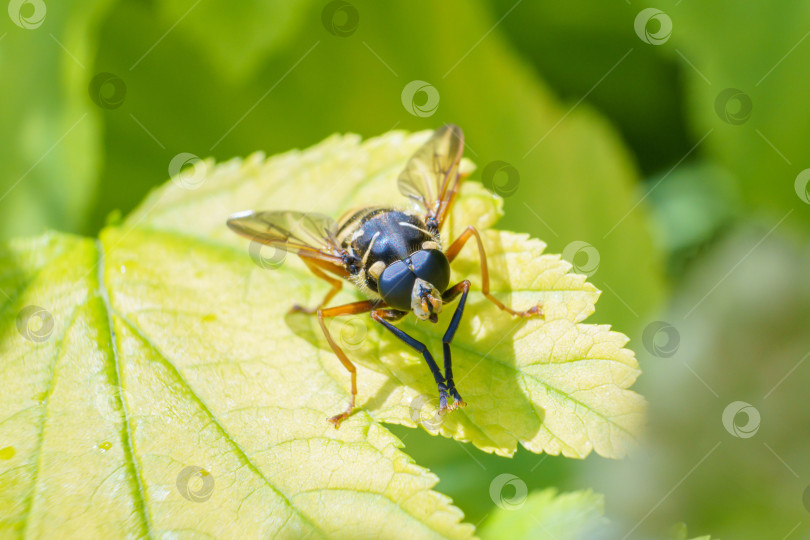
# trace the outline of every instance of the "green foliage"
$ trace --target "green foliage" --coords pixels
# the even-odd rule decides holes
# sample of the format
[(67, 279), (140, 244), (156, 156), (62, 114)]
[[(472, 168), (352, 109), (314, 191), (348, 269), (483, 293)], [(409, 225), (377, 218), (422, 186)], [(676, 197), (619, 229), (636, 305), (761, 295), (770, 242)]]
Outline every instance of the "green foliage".
[(606, 529), (609, 524), (604, 517), (604, 502), (603, 497), (590, 491), (586, 491), (558, 494), (554, 488), (530, 494), (517, 508), (501, 505), (482, 526), (479, 532), (482, 540), (508, 538), (516, 540), (552, 540), (562, 538), (577, 540), (607, 538)]
[[(47, 3), (47, 13), (38, 28), (25, 29), (15, 25), (4, 9), (0, 21), (0, 69), (5, 80), (0, 108), (0, 161), (3, 165), (0, 169), (0, 239), (21, 235), (38, 233), (49, 227), (77, 230), (82, 227), (92, 206), (101, 160), (101, 113), (88, 96), (88, 86), (93, 76), (92, 56), (96, 48), (97, 27), (111, 3), (107, 0)], [(33, 10), (33, 3), (20, 8)]]
[[(300, 393), (316, 365), (304, 365), (291, 377), (274, 377), (276, 369), (257, 358), (216, 366), (194, 352), (202, 346), (245, 350), (236, 339), (221, 340), (227, 322), (212, 315), (200, 316), (189, 303), (175, 306), (172, 334), (155, 335), (138, 323), (148, 308), (135, 313), (128, 309), (148, 283), (138, 280), (139, 263), (157, 262), (162, 256), (164, 299), (189, 300), (174, 279), (185, 277), (188, 290), (195, 288), (188, 270), (195, 269), (198, 287), (241, 266), (230, 253), (191, 249), (175, 237), (161, 240), (137, 230), (123, 243), (124, 232), (111, 229), (99, 241), (52, 234), (30, 241), (15, 242), (4, 251), (4, 258), (15, 260), (18, 272), (4, 278), (20, 284), (15, 302), (5, 306), (2, 326), (4, 399), (0, 439), (13, 443), (13, 456), (0, 464), (0, 528), (5, 536), (24, 532), (39, 536), (100, 536), (155, 535), (183, 531), (214, 536), (233, 535), (298, 537), (302, 535), (357, 537), (392, 527), (412, 530), (415, 536), (469, 537), (471, 527), (457, 524), (462, 514), (429, 488), (436, 480), (398, 451), (399, 442), (376, 424), (366, 422), (362, 428), (337, 431), (325, 426), (322, 413), (306, 406), (309, 396)], [(16, 306), (34, 301), (48, 306), (56, 323), (51, 341), (30, 343), (13, 334)], [(367, 509), (361, 514), (341, 510), (347, 500)], [(192, 334), (207, 329), (217, 338), (206, 343)], [(186, 321), (185, 333), (177, 325), (180, 318)], [(135, 280), (125, 281), (124, 268)]]
[[(603, 254), (635, 245), (633, 257), (603, 257), (593, 280), (604, 291), (597, 319), (627, 331), (638, 323), (636, 316), (655, 308), (662, 296), (661, 258), (644, 226), (647, 214), (643, 205), (635, 209), (607, 238), (603, 238), (636, 203), (638, 175), (615, 130), (585, 103), (570, 111), (573, 103), (561, 103), (518, 56), (498, 30), (476, 45), (475, 37), (487, 33), (493, 22), (478, 2), (431, 3), (392, 3), (364, 2), (355, 4), (361, 18), (355, 33), (343, 39), (330, 34), (321, 23), (322, 4), (307, 5), (299, 31), (236, 83), (207, 52), (210, 47), (172, 32), (131, 72), (132, 61), (149, 48), (165, 30), (150, 27), (154, 14), (148, 4), (121, 3), (111, 14), (104, 31), (98, 63), (125, 77), (132, 90), (125, 106), (166, 148), (162, 148), (123, 114), (109, 115), (106, 143), (110, 158), (102, 175), (101, 206), (94, 217), (99, 225), (111, 208), (132, 209), (142, 193), (162, 179), (172, 157), (182, 151), (224, 160), (258, 150), (271, 154), (312, 144), (332, 132), (355, 132), (368, 137), (394, 128), (433, 129), (443, 122), (456, 122), (465, 130), (469, 154), (480, 166), (474, 177), (480, 180), (486, 165), (499, 159), (513, 165), (520, 177), (517, 190), (505, 198), (504, 227), (540, 238), (557, 254), (573, 241), (589, 241)], [(417, 118), (403, 108), (401, 95), (407, 83), (416, 79), (430, 82), (440, 93), (439, 109), (431, 117)], [(200, 4), (182, 22), (194, 28), (212, 24), (211, 19), (231, 20), (227, 9), (215, 15)], [(630, 310), (605, 285), (618, 292)]]
[[(515, 489), (514, 497), (501, 497), (500, 501), (496, 501), (497, 507), (482, 525), (478, 532), (483, 540), (507, 538), (517, 540), (554, 540), (563, 538), (569, 540), (603, 540), (623, 537), (617, 526), (604, 516), (604, 497), (589, 490), (558, 494), (556, 489), (551, 488), (531, 493), (527, 496), (520, 491), (521, 487)], [(689, 540), (686, 524), (681, 522), (670, 528), (667, 534), (654, 536), (673, 540)], [(710, 535), (691, 538), (691, 540), (711, 540)]]
[[(810, 110), (803, 82), (796, 82), (797, 74), (803, 76), (810, 57), (810, 48), (806, 47), (807, 23), (810, 18), (810, 5), (782, 0), (766, 4), (754, 3), (739, 4), (729, 0), (719, 0), (714, 2), (682, 3), (671, 11), (680, 26), (673, 38), (704, 76), (690, 69), (684, 70), (688, 81), (688, 112), (694, 134), (699, 138), (712, 130), (704, 143), (713, 157), (736, 176), (744, 199), (749, 205), (765, 208), (781, 216), (793, 208), (801, 211), (797, 214), (806, 226), (808, 221), (805, 202), (808, 196), (806, 181), (800, 199), (794, 186), (797, 175), (808, 166), (804, 158), (810, 151)], [(723, 98), (723, 92), (730, 87), (739, 91), (734, 98)], [(746, 28), (745, 39), (740, 39), (740, 28)], [(735, 116), (733, 123), (725, 120), (726, 115)], [(714, 24), (721, 18), (724, 24)]]
[[(639, 533), (661, 530), (663, 525), (688, 517), (689, 528), (724, 538), (770, 538), (776, 528), (780, 539), (808, 515), (807, 479), (810, 469), (806, 456), (807, 441), (801, 434), (810, 421), (810, 410), (797, 404), (810, 383), (810, 338), (805, 321), (810, 320), (810, 283), (805, 279), (810, 250), (796, 239), (774, 233), (764, 241), (773, 219), (735, 231), (695, 264), (676, 303), (662, 318), (675, 324), (680, 336), (679, 354), (670, 361), (639, 356), (648, 367), (657, 364), (655, 369), (646, 369), (638, 387), (645, 396), (657, 396), (651, 403), (646, 459), (615, 463), (591, 486), (604, 494), (614, 511), (611, 516), (631, 524), (641, 519), (650, 509), (649, 498), (658, 493), (665, 493), (697, 466), (678, 488), (685, 495), (671, 499), (639, 527)], [(724, 425), (723, 416), (734, 401), (748, 402), (758, 413), (752, 429), (740, 436)], [(735, 425), (744, 426), (748, 421), (745, 411), (734, 415)], [(584, 479), (596, 476), (586, 461)], [(684, 439), (690, 440), (690, 447), (673, 451)], [(805, 536), (800, 527), (792, 535)], [(723, 512), (717, 510), (717, 501), (722, 501)]]
[[(649, 46), (639, 40), (633, 29), (633, 21), (643, 5), (632, 3), (609, 3), (596, 0), (570, 0), (566, 2), (527, 2), (515, 10), (516, 17), (506, 16), (502, 23), (505, 33), (519, 51), (566, 102), (575, 103), (587, 95), (586, 102), (596, 107), (615, 124), (634, 152), (634, 157), (646, 175), (667, 169), (687, 152), (691, 145), (682, 109), (683, 93), (679, 57), (661, 53), (663, 47)], [(496, 19), (515, 5), (511, 0), (490, 0)], [(681, 21), (677, 20), (675, 35), (681, 30)]]
[[(311, 317), (286, 314), (294, 302), (314, 303), (328, 287), (310, 275), (293, 256), (273, 272), (254, 264), (244, 243), (223, 226), (227, 214), (247, 206), (267, 207), (276, 201), (332, 214), (357, 205), (395, 200), (395, 179), (407, 159), (429, 134), (394, 133), (361, 144), (357, 136), (334, 136), (310, 150), (288, 152), (265, 161), (260, 154), (215, 166), (210, 160), (185, 170), (153, 194), (122, 223), (105, 228), (97, 241), (53, 233), (30, 240), (12, 242), (3, 249), (0, 287), (13, 292), (2, 307), (0, 377), (7, 397), (0, 405), (0, 440), (9, 441), (0, 464), (2, 527), (8, 532), (138, 534), (187, 530), (219, 537), (238, 531), (258, 535), (376, 536), (391, 530), (407, 530), (410, 536), (467, 537), (473, 530), (447, 498), (431, 490), (437, 478), (414, 464), (380, 422), (413, 425), (436, 386), (420, 358), (356, 319), (347, 342), (343, 332), (351, 322), (333, 321), (333, 331), (357, 361), (361, 409), (335, 430), (325, 419), (348, 401), (349, 378), (327, 347)], [(583, 458), (593, 449), (607, 457), (620, 457), (634, 438), (643, 413), (643, 398), (626, 389), (639, 374), (633, 352), (623, 348), (626, 338), (603, 327), (579, 322), (591, 313), (598, 291), (557, 257), (542, 254), (543, 244), (524, 235), (486, 229), (501, 215), (498, 200), (475, 183), (465, 184), (447, 231), (451, 236), (469, 222), (485, 229), (495, 295), (514, 307), (542, 302), (546, 320), (514, 321), (474, 292), (453, 346), (456, 381), (470, 405), (443, 417), (420, 422), (428, 429), (498, 453), (511, 454), (519, 441), (527, 449)], [(466, 249), (452, 268), (459, 278), (477, 272), (477, 252)], [(437, 350), (439, 337), (434, 328), (407, 323), (405, 328)], [(43, 306), (51, 319), (29, 316), (26, 306)]]
[[(810, 346), (803, 325), (810, 299), (801, 286), (807, 254), (784, 238), (787, 230), (807, 232), (807, 207), (797, 195), (793, 180), (806, 165), (810, 101), (805, 99), (809, 12), (806, 4), (781, 1), (766, 5), (665, 0), (656, 5), (673, 20), (670, 40), (658, 47), (640, 41), (632, 28), (641, 4), (578, 0), (562, 3), (491, 0), (391, 3), (350, 0), (360, 23), (341, 38), (324, 26), (323, 11), (331, 1), (237, 2), (187, 0), (46, 2), (47, 15), (39, 29), (22, 30), (4, 14), (0, 19), (0, 67), (4, 80), (0, 112), (0, 237), (35, 236), (48, 227), (94, 237), (105, 224), (127, 230), (138, 217), (149, 223), (148, 205), (121, 222), (165, 176), (173, 156), (186, 151), (220, 161), (262, 150), (270, 154), (315, 143), (331, 132), (354, 132), (367, 136), (395, 129), (422, 130), (451, 120), (465, 128), (469, 155), (480, 165), (474, 175), (505, 195), (502, 227), (541, 239), (551, 253), (563, 253), (571, 241), (589, 241), (602, 257), (589, 282), (605, 292), (589, 322), (609, 322), (637, 342), (666, 292), (675, 308), (662, 315), (679, 329), (683, 348), (672, 359), (644, 358), (643, 394), (654, 397), (650, 459), (576, 461), (532, 454), (517, 441), (548, 447), (523, 426), (514, 437), (488, 431), (467, 435), (492, 454), (403, 426), (418, 421), (431, 426), (430, 400), (414, 415), (390, 406), (391, 431), (405, 442), (407, 453), (442, 478), (436, 489), (450, 495), (473, 524), (492, 511), (487, 485), (498, 472), (518, 472), (531, 490), (553, 485), (570, 491), (588, 485), (605, 494), (615, 516), (631, 527), (726, 433), (718, 420), (728, 402), (745, 398), (763, 411), (763, 425), (758, 438), (728, 441), (643, 522), (636, 533), (654, 535), (684, 517), (695, 530), (720, 532), (723, 537), (784, 535), (807, 516), (801, 501), (806, 417), (794, 404), (806, 381), (799, 361)], [(6, 250), (0, 263), (0, 287), (14, 300), (41, 276), (54, 279), (45, 262), (79, 249), (79, 239), (46, 236), (26, 249)], [(434, 115), (418, 119), (403, 108), (401, 94), (407, 82), (418, 79), (434, 85), (442, 98)], [(90, 80), (103, 71), (122, 78), (128, 93), (118, 108), (99, 108), (89, 93)], [(717, 98), (727, 88), (736, 88), (752, 100), (751, 116), (730, 125), (718, 115)], [(285, 317), (283, 323), (328, 361), (330, 354), (309, 319)], [(194, 212), (166, 211), (155, 228), (168, 227), (169, 214), (199, 225), (197, 212), (216, 214), (222, 209), (198, 206), (208, 182), (192, 194)], [(520, 179), (513, 195), (503, 189), (504, 176), (485, 177), (486, 166), (498, 160), (513, 166)], [(579, 282), (567, 299), (589, 314), (597, 293)], [(346, 329), (400, 351), (374, 327), (352, 322)], [(224, 233), (210, 241), (208, 229), (188, 245), (225, 243), (244, 254), (244, 246)], [(303, 281), (292, 291), (314, 303), (323, 285)], [(521, 395), (505, 398), (518, 408), (533, 393), (531, 379), (520, 379)], [(519, 306), (531, 301), (535, 292), (499, 289)], [(0, 465), (21, 455), (0, 437)], [(526, 264), (517, 253), (502, 251), (503, 262)], [(580, 440), (566, 453), (583, 456), (589, 445)], [(431, 428), (460, 438), (463, 426)], [(506, 374), (513, 368), (486, 361), (481, 366)], [(764, 403), (755, 402), (785, 376), (786, 380)], [(459, 261), (459, 273), (475, 272), (473, 260)], [(791, 209), (791, 215), (766, 239), (766, 232)], [(762, 227), (730, 233), (752, 219)], [(529, 253), (540, 254), (541, 242), (532, 240)], [(685, 324), (684, 314), (700, 301), (701, 305)], [(336, 385), (346, 383), (340, 368), (335, 369)], [(415, 379), (420, 391), (431, 392), (430, 384)], [(515, 374), (503, 377), (500, 383), (518, 384)], [(789, 245), (776, 255), (769, 244)], [(389, 393), (371, 404), (392, 403)], [(542, 254), (549, 269), (563, 269)], [(498, 206), (482, 198), (480, 209)], [(7, 304), (5, 318), (19, 312)], [(605, 235), (629, 211), (627, 219)]]
[[(679, 522), (670, 528), (668, 539), (669, 538), (672, 540), (689, 540), (688, 529), (685, 523)], [(711, 535), (702, 535), (704, 536), (695, 537), (690, 540), (711, 540)]]
[(310, 0), (300, 0), (280, 2), (252, 1), (230, 2), (226, 0), (214, 0), (200, 3), (196, 0), (161, 0), (155, 3), (164, 24), (170, 26), (182, 19), (186, 22), (178, 28), (195, 47), (201, 49), (219, 71), (236, 81), (240, 81), (254, 73), (269, 54), (280, 49), (299, 31), (304, 16), (309, 12), (312, 5), (320, 5)]

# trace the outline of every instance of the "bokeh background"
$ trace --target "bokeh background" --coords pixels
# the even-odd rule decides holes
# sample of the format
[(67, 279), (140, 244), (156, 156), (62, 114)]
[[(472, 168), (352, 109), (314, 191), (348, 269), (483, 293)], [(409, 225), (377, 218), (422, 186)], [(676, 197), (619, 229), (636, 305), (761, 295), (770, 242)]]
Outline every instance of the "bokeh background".
[(493, 478), (507, 472), (530, 490), (556, 486), (564, 490), (591, 488), (606, 495), (606, 510), (619, 538), (660, 538), (677, 522), (686, 522), (690, 533), (727, 538), (810, 538), (810, 412), (807, 389), (810, 379), (810, 243), (810, 105), (807, 68), (810, 58), (810, 1), (798, 0), (765, 2), (596, 0), (548, 1), (478, 0), (431, 2), (200, 0), (11, 0), (0, 27), (0, 237), (36, 235), (49, 228), (94, 236), (110, 216), (130, 211), (150, 190), (167, 179), (176, 155), (229, 158), (261, 150), (270, 154), (315, 143), (336, 131), (373, 136), (392, 129), (421, 130), (454, 121), (466, 131), (468, 157), (479, 165), (473, 177), (505, 197), (506, 216), (500, 226), (538, 236), (604, 291), (592, 319), (628, 334), (644, 371), (635, 388), (650, 401), (649, 429), (638, 452), (622, 462), (592, 456), (581, 462), (520, 451), (512, 460), (487, 455), (469, 446), (394, 426), (413, 458), (439, 475), (439, 490), (451, 496), (472, 523), (482, 523), (507, 493), (489, 494)]

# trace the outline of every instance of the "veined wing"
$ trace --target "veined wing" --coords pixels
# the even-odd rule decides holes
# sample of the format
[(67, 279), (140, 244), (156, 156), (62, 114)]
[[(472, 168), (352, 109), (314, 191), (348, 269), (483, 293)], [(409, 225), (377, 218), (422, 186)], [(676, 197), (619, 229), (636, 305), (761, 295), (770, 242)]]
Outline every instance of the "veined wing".
[(463, 153), (464, 137), (462, 130), (457, 125), (447, 124), (437, 129), (426, 143), (418, 149), (408, 162), (398, 180), (399, 189), (407, 197), (415, 201), (426, 211), (426, 221), (430, 224), (432, 220), (438, 228), (440, 228), (458, 191), (459, 183), (459, 165)]
[(338, 224), (330, 217), (320, 214), (295, 211), (248, 211), (232, 215), (227, 221), (228, 227), (238, 234), (252, 240), (303, 256), (328, 262), (344, 268), (343, 253), (336, 238)]
[(391, 209), (385, 207), (371, 206), (356, 207), (346, 211), (337, 221), (338, 228), (336, 237), (339, 245), (344, 246), (350, 243), (353, 235), (357, 230), (364, 218), (372, 216), (375, 214)]

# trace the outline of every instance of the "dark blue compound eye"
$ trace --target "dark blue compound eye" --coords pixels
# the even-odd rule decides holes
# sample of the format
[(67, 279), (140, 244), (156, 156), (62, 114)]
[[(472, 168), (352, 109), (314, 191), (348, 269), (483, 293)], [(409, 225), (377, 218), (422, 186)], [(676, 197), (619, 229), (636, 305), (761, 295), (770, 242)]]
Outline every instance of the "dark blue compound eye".
[(378, 281), (378, 290), (384, 302), (393, 308), (404, 311), (409, 311), (411, 308), (411, 298), (416, 276), (408, 267), (404, 261), (396, 261), (385, 268)]
[(411, 255), (411, 259), (416, 276), (428, 282), (441, 292), (446, 290), (450, 280), (450, 264), (443, 252), (433, 249), (416, 251)]

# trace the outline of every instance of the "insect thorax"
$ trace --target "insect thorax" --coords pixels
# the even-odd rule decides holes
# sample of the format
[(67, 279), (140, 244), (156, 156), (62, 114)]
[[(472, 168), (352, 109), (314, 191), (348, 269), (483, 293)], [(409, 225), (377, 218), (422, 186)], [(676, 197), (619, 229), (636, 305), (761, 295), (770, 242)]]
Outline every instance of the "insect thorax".
[(373, 209), (357, 220), (353, 234), (346, 241), (346, 245), (361, 261), (361, 274), (365, 285), (373, 292), (377, 291), (377, 281), (369, 274), (369, 269), (378, 261), (387, 266), (396, 261), (404, 259), (421, 248), (425, 242), (438, 242), (438, 238), (429, 233), (423, 220), (412, 214), (397, 210), (377, 208)]

